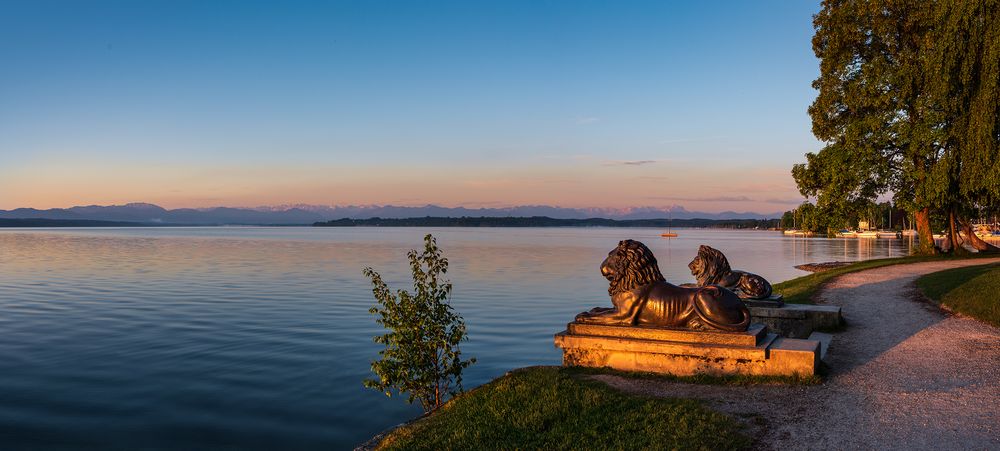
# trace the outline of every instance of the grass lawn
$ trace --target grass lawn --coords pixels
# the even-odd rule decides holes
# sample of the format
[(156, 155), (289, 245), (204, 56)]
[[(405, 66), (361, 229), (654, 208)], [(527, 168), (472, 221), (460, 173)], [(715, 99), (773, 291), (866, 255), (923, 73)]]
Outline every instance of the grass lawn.
[(994, 325), (1000, 328), (1000, 264), (985, 265), (951, 269), (930, 274), (923, 276), (917, 280), (917, 284), (926, 296), (956, 311)]
[(383, 440), (379, 449), (701, 449), (709, 450), (744, 449), (751, 445), (750, 439), (740, 433), (741, 426), (736, 420), (708, 409), (694, 400), (649, 398), (627, 395), (612, 389), (602, 383), (583, 379), (581, 373), (555, 367), (531, 367), (512, 372), (455, 399), (430, 416), (394, 431)]
[(957, 259), (995, 257), (997, 254), (987, 255), (972, 254), (971, 256), (965, 257), (937, 256), (913, 256), (870, 260), (854, 263), (850, 265), (807, 275), (773, 285), (773, 293), (782, 294), (786, 303), (812, 304), (814, 295), (824, 283), (840, 275), (890, 265)]

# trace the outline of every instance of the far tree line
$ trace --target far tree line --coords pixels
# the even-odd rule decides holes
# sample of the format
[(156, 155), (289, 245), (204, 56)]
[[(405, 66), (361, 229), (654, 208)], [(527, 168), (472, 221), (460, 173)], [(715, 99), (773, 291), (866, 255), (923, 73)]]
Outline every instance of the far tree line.
[[(911, 212), (888, 201), (870, 204), (852, 210), (846, 214), (837, 216), (828, 215), (814, 204), (806, 201), (796, 208), (783, 213), (780, 223), (782, 229), (794, 229), (832, 236), (842, 230), (855, 230), (867, 223), (867, 229), (900, 231), (915, 229), (915, 218)], [(931, 228), (935, 233), (947, 231), (948, 226), (948, 217), (934, 210), (931, 216)], [(977, 221), (993, 224), (1000, 220), (1000, 211), (989, 212), (982, 210), (972, 217)]]
[(644, 227), (651, 228), (674, 227), (747, 229), (766, 229), (778, 227), (778, 221), (774, 219), (654, 219), (635, 219), (619, 220), (603, 218), (573, 219), (552, 218), (543, 216), (525, 217), (428, 217), (409, 218), (376, 218), (358, 219), (346, 218), (314, 223), (317, 227), (351, 227), (364, 226), (387, 227)]

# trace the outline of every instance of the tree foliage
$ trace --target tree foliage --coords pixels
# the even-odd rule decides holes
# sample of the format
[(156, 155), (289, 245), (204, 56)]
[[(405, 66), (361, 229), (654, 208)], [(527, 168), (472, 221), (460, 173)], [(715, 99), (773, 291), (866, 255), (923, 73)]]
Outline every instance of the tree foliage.
[(375, 321), (389, 331), (373, 338), (375, 342), (385, 346), (379, 353), (382, 359), (373, 362), (370, 367), (378, 379), (365, 379), (364, 386), (379, 390), (390, 397), (393, 390), (407, 394), (409, 404), (418, 399), (425, 411), (429, 411), (443, 404), (447, 397), (462, 391), (462, 371), (476, 360), (462, 360), (459, 343), (467, 339), (464, 321), (449, 304), (453, 285), (441, 277), (447, 272), (448, 262), (438, 247), (433, 236), (429, 234), (424, 237), (425, 249), (420, 253), (412, 249), (408, 254), (413, 280), (413, 294), (404, 290), (391, 291), (379, 273), (368, 267), (362, 272), (371, 280), (377, 305), (368, 311), (377, 317)]
[[(942, 146), (947, 164), (934, 174), (940, 185), (949, 189), (936, 191), (939, 203), (947, 206), (949, 211), (967, 231), (971, 230), (962, 216), (969, 217), (1000, 204), (1000, 73), (1000, 1), (948, 1), (940, 3), (935, 19), (938, 24), (929, 45), (928, 60), (930, 68), (928, 81), (946, 119), (942, 123)], [(975, 237), (967, 234), (977, 248), (983, 249), (982, 243), (975, 243)]]
[(832, 236), (842, 229), (853, 229), (859, 226), (859, 222), (863, 221), (868, 224), (868, 229), (883, 229), (900, 230), (913, 225), (905, 224), (908, 220), (906, 212), (889, 202), (876, 203), (872, 202), (859, 202), (856, 208), (841, 215), (832, 214), (819, 208), (807, 201), (795, 209), (784, 213), (782, 220), (783, 227), (789, 229), (794, 227), (807, 231), (826, 234)]
[(994, 205), (1000, 197), (1000, 134), (1000, 22), (998, 0), (934, 0), (917, 2), (908, 0), (825, 0), (814, 21), (813, 49), (820, 62), (820, 76), (813, 83), (819, 94), (809, 109), (815, 136), (827, 144), (820, 152), (806, 154), (806, 164), (794, 165), (792, 173), (803, 195), (817, 197), (817, 207), (830, 217), (844, 217), (891, 191), (897, 204), (915, 213), (923, 251), (931, 250), (931, 209), (948, 212), (952, 219), (974, 207)]
[(797, 227), (797, 220), (795, 216), (796, 211), (792, 210), (793, 211), (785, 211), (782, 216), (780, 223), (780, 227), (783, 229), (793, 229)]

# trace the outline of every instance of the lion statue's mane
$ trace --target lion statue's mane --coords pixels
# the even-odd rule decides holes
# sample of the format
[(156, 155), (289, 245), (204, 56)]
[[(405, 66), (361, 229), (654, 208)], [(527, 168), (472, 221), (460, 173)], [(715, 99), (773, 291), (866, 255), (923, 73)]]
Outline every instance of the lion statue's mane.
[(619, 293), (632, 290), (637, 287), (656, 282), (665, 282), (665, 278), (659, 270), (657, 260), (646, 246), (639, 242), (630, 240), (621, 241), (616, 249), (617, 257), (614, 262), (617, 266), (615, 271), (616, 277), (610, 281), (608, 291), (610, 296), (614, 296)]
[(726, 257), (722, 252), (707, 245), (701, 245), (695, 259), (688, 265), (691, 272), (695, 277), (699, 286), (718, 285), (731, 289), (743, 298), (754, 299), (761, 299), (770, 297), (772, 293), (771, 284), (761, 276), (751, 273), (732, 269)]

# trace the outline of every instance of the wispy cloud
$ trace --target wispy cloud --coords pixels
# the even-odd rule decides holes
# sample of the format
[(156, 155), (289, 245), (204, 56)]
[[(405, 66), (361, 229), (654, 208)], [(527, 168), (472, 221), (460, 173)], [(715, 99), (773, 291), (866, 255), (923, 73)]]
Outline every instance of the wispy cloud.
[(630, 166), (638, 166), (656, 163), (659, 161), (657, 160), (621, 160), (619, 161), (609, 161), (604, 163), (605, 166), (617, 166), (621, 165)]

